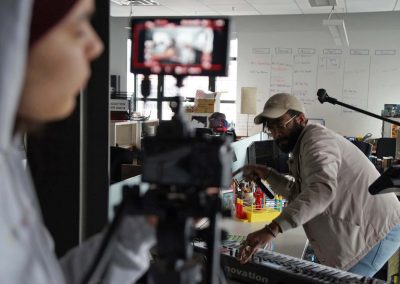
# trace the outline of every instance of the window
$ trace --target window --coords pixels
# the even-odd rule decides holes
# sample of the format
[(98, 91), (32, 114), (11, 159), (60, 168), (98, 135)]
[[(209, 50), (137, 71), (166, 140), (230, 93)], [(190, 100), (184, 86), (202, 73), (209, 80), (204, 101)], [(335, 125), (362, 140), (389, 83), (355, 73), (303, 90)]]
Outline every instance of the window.
[(133, 94), (135, 90), (135, 79), (134, 74), (130, 72), (130, 68), (131, 62), (130, 64), (131, 52), (131, 39), (128, 39), (127, 42), (127, 87), (126, 89), (128, 93)]
[[(208, 90), (209, 82), (209, 77), (205, 76), (187, 76), (183, 81), (183, 86), (180, 91), (181, 96), (190, 98), (194, 98), (197, 90), (201, 90), (206, 91)], [(177, 93), (176, 80), (173, 76), (166, 75), (164, 83), (164, 96), (167, 97), (176, 96)]]
[[(143, 102), (143, 98), (140, 92), (140, 84), (144, 75), (130, 73), (131, 41), (132, 40), (128, 39), (127, 46), (127, 89), (128, 93), (136, 93), (134, 104), (136, 105), (136, 109), (144, 115), (149, 115), (151, 111), (151, 119), (156, 118), (167, 120), (171, 118), (173, 114), (169, 106), (169, 102), (170, 98), (176, 96), (178, 92), (176, 85), (176, 80), (173, 76), (165, 75), (167, 76), (150, 75), (151, 85), (151, 90), (148, 103), (144, 106)], [(220, 111), (226, 114), (228, 122), (236, 122), (236, 94), (237, 72), (237, 63), (236, 59), (237, 53), (237, 38), (230, 41), (230, 51), (229, 72), (228, 77), (217, 77), (215, 81), (215, 91), (222, 92), (220, 99)], [(180, 91), (180, 95), (186, 98), (194, 98), (197, 90), (201, 90), (208, 91), (210, 84), (210, 78), (205, 76), (191, 76), (184, 78), (183, 85)], [(160, 90), (157, 89), (159, 79), (163, 80)], [(161, 105), (161, 114), (158, 113), (158, 106)], [(136, 77), (136, 87), (135, 84), (135, 75)]]
[(216, 77), (216, 86), (215, 90), (218, 92), (221, 92), (220, 102), (220, 111), (226, 115), (227, 121), (231, 123), (236, 121), (236, 111), (237, 83), (237, 46), (238, 44), (237, 39), (232, 39), (230, 42), (230, 49), (229, 72), (227, 77)]

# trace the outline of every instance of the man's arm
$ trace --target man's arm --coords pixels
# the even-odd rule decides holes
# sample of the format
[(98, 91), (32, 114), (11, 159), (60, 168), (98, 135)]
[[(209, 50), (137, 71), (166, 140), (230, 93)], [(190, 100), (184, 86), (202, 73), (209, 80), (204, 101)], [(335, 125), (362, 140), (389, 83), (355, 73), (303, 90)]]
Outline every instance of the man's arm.
[(281, 195), (286, 198), (290, 195), (291, 191), (291, 187), (293, 186), (294, 182), (293, 178), (281, 174), (269, 167), (262, 165), (248, 165), (243, 167), (243, 175), (245, 179), (251, 180), (255, 180), (258, 178), (265, 180), (269, 183), (273, 191), (277, 194)]

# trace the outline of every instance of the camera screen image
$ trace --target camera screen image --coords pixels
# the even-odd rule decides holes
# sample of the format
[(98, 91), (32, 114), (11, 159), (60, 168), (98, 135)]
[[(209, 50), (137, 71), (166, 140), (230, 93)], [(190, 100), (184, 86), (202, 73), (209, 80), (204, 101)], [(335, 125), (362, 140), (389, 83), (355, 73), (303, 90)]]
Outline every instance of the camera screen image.
[(183, 75), (226, 75), (227, 67), (228, 32), (229, 20), (226, 18), (134, 18), (132, 21), (132, 46), (131, 71), (137, 73)]

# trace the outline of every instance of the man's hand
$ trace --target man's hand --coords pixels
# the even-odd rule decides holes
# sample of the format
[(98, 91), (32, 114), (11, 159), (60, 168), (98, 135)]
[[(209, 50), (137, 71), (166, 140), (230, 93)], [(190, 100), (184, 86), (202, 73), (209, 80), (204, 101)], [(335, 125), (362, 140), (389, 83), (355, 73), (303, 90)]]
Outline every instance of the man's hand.
[(247, 165), (242, 168), (244, 178), (249, 181), (253, 181), (259, 178), (264, 179), (270, 174), (270, 168), (266, 167), (268, 166), (260, 165)]
[(248, 235), (246, 239), (242, 244), (239, 250), (238, 260), (243, 264), (249, 261), (250, 257), (258, 250), (258, 248), (265, 246), (266, 244), (274, 239), (274, 237), (269, 231), (264, 228), (262, 229), (254, 232)]

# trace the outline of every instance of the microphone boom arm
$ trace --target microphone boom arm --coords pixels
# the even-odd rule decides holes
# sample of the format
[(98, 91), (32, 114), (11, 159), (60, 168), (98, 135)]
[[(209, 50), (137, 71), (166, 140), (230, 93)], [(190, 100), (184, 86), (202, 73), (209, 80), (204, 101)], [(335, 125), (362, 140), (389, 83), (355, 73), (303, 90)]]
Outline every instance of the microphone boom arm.
[[(372, 195), (391, 192), (399, 192), (400, 184), (400, 166), (391, 166), (377, 179), (369, 187), (369, 191)], [(333, 104), (337, 104), (342, 106), (362, 113), (384, 121), (400, 126), (399, 122), (386, 118), (364, 110), (358, 108), (345, 103), (341, 102), (334, 98), (329, 97), (325, 89), (319, 89), (317, 93), (318, 99), (321, 103), (328, 102)]]
[(393, 124), (400, 126), (400, 122), (392, 120), (387, 118), (364, 110), (345, 103), (341, 102), (334, 98), (328, 96), (328, 95), (325, 89), (319, 89), (317, 93), (318, 99), (321, 103), (322, 105), (324, 102), (328, 102), (333, 104), (337, 104), (342, 106), (353, 110), (373, 117)]

